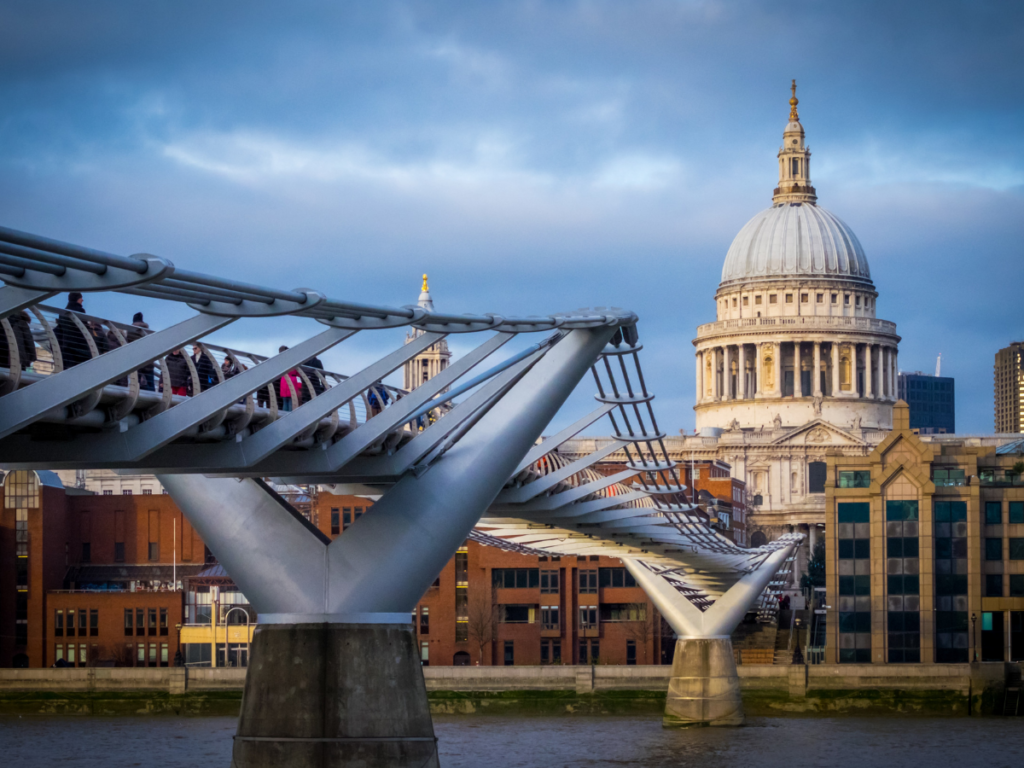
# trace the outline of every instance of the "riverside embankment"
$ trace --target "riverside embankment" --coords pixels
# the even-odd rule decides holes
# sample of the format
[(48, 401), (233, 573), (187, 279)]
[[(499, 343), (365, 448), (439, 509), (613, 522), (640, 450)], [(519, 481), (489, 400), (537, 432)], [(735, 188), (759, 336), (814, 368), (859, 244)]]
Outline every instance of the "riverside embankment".
[[(819, 715), (887, 713), (942, 715), (1002, 714), (1006, 682), (1015, 670), (1010, 664), (987, 663), (952, 665), (823, 665), (801, 666), (743, 665), (738, 668), (747, 715)], [(424, 674), (434, 714), (654, 714), (663, 710), (670, 670), (668, 666), (569, 666), (424, 667)], [(207, 668), (101, 668), (0, 670), (0, 714), (145, 714), (234, 715), (238, 710), (245, 678), (245, 669)]]

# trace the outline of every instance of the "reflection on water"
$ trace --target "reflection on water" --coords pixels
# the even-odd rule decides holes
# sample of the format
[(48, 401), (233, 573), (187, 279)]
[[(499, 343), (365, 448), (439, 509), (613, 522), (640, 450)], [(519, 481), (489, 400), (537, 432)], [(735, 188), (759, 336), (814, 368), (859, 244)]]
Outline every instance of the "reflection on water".
[[(443, 768), (559, 768), (631, 766), (658, 768), (676, 766), (719, 768), (755, 765), (760, 768), (899, 766), (909, 768), (939, 768), (943, 766), (1020, 766), (1024, 755), (1024, 719), (866, 718), (751, 718), (743, 729), (662, 730), (659, 717), (561, 717), (443, 716), (434, 718)], [(0, 764), (28, 768), (69, 764), (79, 768), (136, 766), (228, 768), (236, 720), (231, 718), (0, 716)]]

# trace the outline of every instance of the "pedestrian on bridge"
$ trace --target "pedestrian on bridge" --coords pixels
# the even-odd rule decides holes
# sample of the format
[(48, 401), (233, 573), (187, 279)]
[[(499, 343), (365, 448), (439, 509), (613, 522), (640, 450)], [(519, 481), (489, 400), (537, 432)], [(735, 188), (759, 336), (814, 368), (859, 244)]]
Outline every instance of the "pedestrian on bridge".
[(68, 296), (66, 311), (61, 313), (56, 324), (54, 332), (60, 351), (64, 369), (73, 367), (91, 358), (90, 351), (84, 335), (72, 318), (69, 312), (84, 313), (84, 301), (81, 292), (71, 292)]
[(187, 396), (191, 383), (190, 371), (183, 350), (179, 348), (168, 354), (164, 360), (171, 386), (172, 394), (182, 396)]

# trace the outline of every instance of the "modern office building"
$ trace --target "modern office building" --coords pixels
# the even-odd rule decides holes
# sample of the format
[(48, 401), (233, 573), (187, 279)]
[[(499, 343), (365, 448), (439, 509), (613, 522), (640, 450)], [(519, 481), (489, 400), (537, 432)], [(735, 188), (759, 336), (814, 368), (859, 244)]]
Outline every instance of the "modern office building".
[(910, 413), (910, 428), (919, 430), (920, 434), (955, 434), (955, 391), (953, 378), (926, 374), (919, 372), (900, 372), (898, 378), (898, 397), (909, 405)]
[(1009, 433), (1024, 432), (1024, 342), (1015, 342), (996, 352), (994, 368), (994, 424), (996, 433)]
[(1024, 483), (1015, 466), (1021, 461), (1024, 442), (999, 446), (997, 438), (921, 437), (910, 428), (910, 408), (900, 401), (894, 408), (894, 429), (866, 458), (829, 455), (826, 482), (827, 643), (824, 660), (830, 663), (939, 663), (1024, 660)]

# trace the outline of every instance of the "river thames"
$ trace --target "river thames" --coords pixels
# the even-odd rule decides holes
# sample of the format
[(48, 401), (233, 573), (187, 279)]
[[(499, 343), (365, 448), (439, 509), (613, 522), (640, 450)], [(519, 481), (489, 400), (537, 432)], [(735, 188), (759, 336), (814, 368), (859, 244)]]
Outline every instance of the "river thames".
[[(566, 768), (611, 766), (729, 768), (754, 764), (761, 768), (903, 766), (910, 768), (949, 766), (1019, 767), (1024, 759), (1024, 720), (992, 718), (849, 717), (835, 718), (749, 718), (746, 726), (736, 729), (664, 730), (658, 717), (560, 717), (440, 716), (435, 718), (442, 768)], [(135, 766), (228, 768), (236, 718), (0, 716), (0, 764), (25, 768), (60, 765), (81, 768)]]

